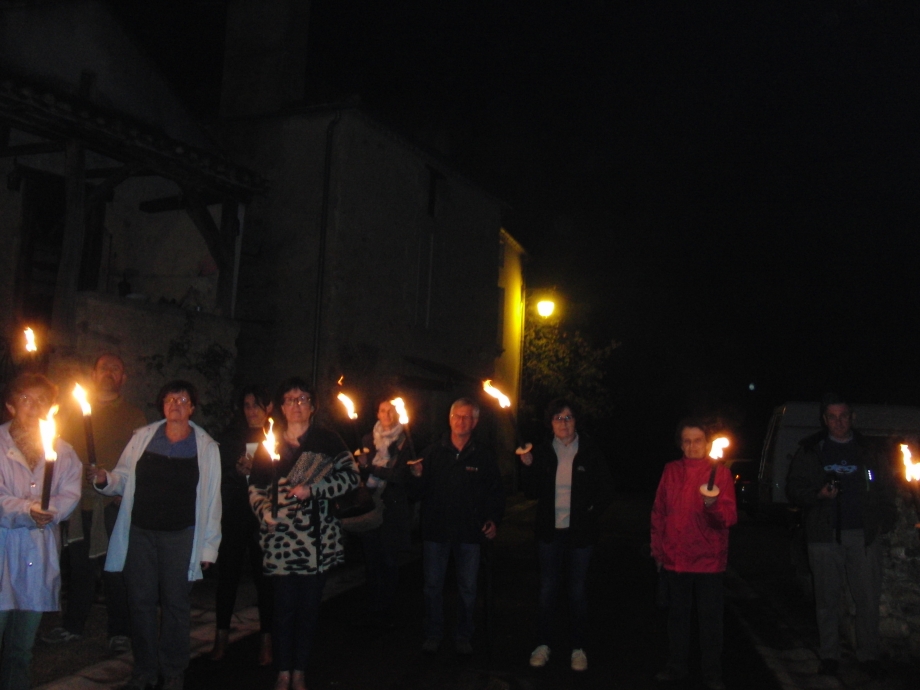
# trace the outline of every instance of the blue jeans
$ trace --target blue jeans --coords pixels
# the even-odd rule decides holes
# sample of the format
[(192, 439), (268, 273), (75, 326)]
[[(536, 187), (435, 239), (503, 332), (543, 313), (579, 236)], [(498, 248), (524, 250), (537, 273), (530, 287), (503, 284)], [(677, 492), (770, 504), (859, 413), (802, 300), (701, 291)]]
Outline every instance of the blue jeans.
[(127, 590), (131, 621), (134, 662), (133, 676), (150, 684), (156, 683), (159, 669), (166, 678), (183, 675), (190, 659), (190, 593), (192, 584), (188, 578), (194, 532), (193, 528), (175, 531), (148, 530), (131, 525), (129, 536), (129, 543), (123, 572)]
[(0, 643), (2, 643), (2, 657), (0, 657), (0, 690), (28, 690), (31, 686), (30, 666), (35, 638), (42, 616), (42, 612), (18, 610), (0, 610)]
[(306, 669), (314, 637), (327, 574), (325, 572), (313, 575), (291, 575), (272, 576), (275, 599), (273, 646), (274, 661), (279, 671), (302, 671)]
[(537, 636), (539, 645), (552, 646), (553, 624), (560, 579), (567, 564), (569, 601), (571, 609), (571, 645), (573, 650), (585, 647), (588, 616), (587, 586), (586, 582), (593, 546), (575, 548), (571, 546), (568, 529), (556, 529), (552, 543), (538, 541), (538, 554), (540, 570), (540, 586)]
[(424, 541), (423, 549), (425, 620), (425, 638), (440, 641), (444, 634), (444, 621), (443, 590), (450, 553), (454, 555), (458, 592), (458, 604), (455, 640), (470, 640), (474, 631), (474, 619), (480, 552), (480, 544), (444, 543)]

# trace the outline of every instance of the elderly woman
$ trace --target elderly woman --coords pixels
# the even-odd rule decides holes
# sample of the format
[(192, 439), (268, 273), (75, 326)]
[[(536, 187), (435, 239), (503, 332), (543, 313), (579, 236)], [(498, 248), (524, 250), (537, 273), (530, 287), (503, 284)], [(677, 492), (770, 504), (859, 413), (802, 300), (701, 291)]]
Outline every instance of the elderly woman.
[(197, 389), (189, 382), (179, 380), (167, 383), (160, 391), (156, 402), (165, 419), (136, 430), (113, 471), (97, 470), (93, 475), (95, 487), (105, 495), (123, 495), (106, 562), (105, 571), (125, 573), (131, 622), (134, 669), (126, 688), (136, 690), (156, 685), (159, 671), (164, 677), (163, 690), (181, 690), (190, 655), (190, 581), (202, 579), (202, 571), (217, 559), (221, 533), (220, 460), (217, 442), (189, 419), (198, 403)]
[(409, 548), (410, 517), (406, 486), (408, 471), (407, 461), (413, 459), (406, 433), (398, 418), (398, 413), (389, 399), (379, 401), (377, 408), (377, 421), (371, 433), (364, 437), (362, 445), (365, 450), (359, 457), (362, 476), (366, 476), (365, 484), (368, 488), (380, 492), (384, 507), (383, 523), (377, 528), (361, 534), (366, 566), (369, 615), (368, 624), (385, 628), (392, 626), (392, 608), (398, 583), (400, 550)]
[(261, 461), (257, 455), (250, 479), (250, 500), (253, 511), (260, 519), (265, 573), (273, 579), (275, 598), (273, 653), (278, 672), (274, 690), (306, 690), (304, 672), (307, 666), (328, 569), (344, 561), (343, 537), (340, 522), (331, 514), (331, 500), (358, 486), (359, 474), (353, 457), (337, 434), (313, 422), (316, 408), (314, 394), (304, 380), (295, 377), (287, 380), (279, 389), (276, 400), (284, 418), (283, 429), (277, 451), (281, 458), (275, 463), (280, 486), (277, 518), (272, 516), (272, 463)]
[(59, 523), (69, 517), (80, 499), (82, 473), (80, 461), (70, 445), (58, 439), (54, 445), (57, 456), (52, 477), (48, 510), (40, 508), (46, 463), (38, 421), (46, 416), (57, 395), (57, 388), (43, 376), (35, 374), (21, 374), (10, 384), (5, 397), (6, 410), (13, 419), (0, 427), (0, 637), (2, 641), (2, 656), (0, 660), (0, 687), (13, 690), (25, 690), (30, 687), (30, 665), (35, 637), (43, 612), (59, 610), (61, 580), (59, 562)]
[(611, 473), (600, 446), (587, 437), (577, 433), (575, 405), (564, 399), (556, 399), (547, 406), (545, 418), (553, 433), (552, 441), (538, 445), (533, 452), (522, 455), (524, 489), (528, 497), (537, 499), (535, 526), (540, 572), (540, 585), (537, 639), (538, 645), (531, 655), (530, 666), (544, 667), (550, 656), (556, 599), (563, 570), (567, 568), (571, 621), (571, 668), (576, 671), (587, 670), (587, 657), (585, 651), (588, 616), (587, 573), (593, 549), (599, 534), (599, 518), (612, 501)]
[(260, 637), (259, 665), (272, 664), (271, 638), (273, 602), (271, 581), (264, 574), (262, 568), (263, 555), (259, 535), (260, 524), (250, 508), (248, 489), (254, 458), (257, 454), (268, 460), (266, 448), (261, 444), (265, 440), (264, 428), (273, 408), (270, 394), (262, 386), (247, 386), (240, 392), (237, 408), (239, 413), (237, 420), (221, 440), (222, 484), (222, 536), (218, 560), (218, 583), (216, 595), (216, 634), (214, 647), (208, 657), (215, 662), (224, 658), (229, 638), (230, 624), (244, 563), (248, 560), (256, 589), (260, 624)]

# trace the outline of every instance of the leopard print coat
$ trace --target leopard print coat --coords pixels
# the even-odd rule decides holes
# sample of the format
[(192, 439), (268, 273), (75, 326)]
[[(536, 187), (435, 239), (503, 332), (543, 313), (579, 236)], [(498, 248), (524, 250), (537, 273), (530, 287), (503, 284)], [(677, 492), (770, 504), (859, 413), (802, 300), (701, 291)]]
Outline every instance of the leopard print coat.
[[(295, 456), (295, 464), (287, 467), (287, 475), (297, 480), (305, 464), (321, 468), (319, 480), (311, 483), (313, 496), (310, 500), (284, 502), (285, 491), (280, 492), (277, 525), (272, 533), (263, 517), (271, 514), (271, 486), (270, 473), (254, 467), (249, 489), (250, 503), (255, 515), (260, 518), (260, 539), (263, 551), (263, 570), (266, 575), (316, 575), (344, 562), (344, 540), (340, 521), (332, 513), (331, 504), (333, 499), (358, 486), (359, 474), (353, 456), (334, 432), (313, 424), (303, 438)], [(286, 477), (279, 482), (282, 487), (288, 482)]]

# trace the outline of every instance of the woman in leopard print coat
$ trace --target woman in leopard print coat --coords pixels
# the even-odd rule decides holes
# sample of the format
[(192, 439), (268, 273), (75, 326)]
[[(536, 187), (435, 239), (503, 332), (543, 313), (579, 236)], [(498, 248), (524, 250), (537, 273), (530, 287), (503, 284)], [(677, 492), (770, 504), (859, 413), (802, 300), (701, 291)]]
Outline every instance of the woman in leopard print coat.
[(275, 589), (274, 640), (274, 658), (279, 671), (274, 690), (306, 690), (304, 675), (314, 635), (327, 570), (344, 561), (343, 536), (339, 520), (332, 515), (331, 500), (358, 486), (359, 474), (353, 457), (337, 434), (312, 422), (315, 411), (314, 394), (306, 382), (298, 378), (291, 378), (280, 387), (276, 401), (284, 417), (284, 428), (278, 448), (277, 474), (280, 479), (277, 517), (272, 517), (271, 503), (272, 469), (268, 461), (253, 466), (250, 480), (250, 503), (261, 524), (264, 572), (271, 577)]

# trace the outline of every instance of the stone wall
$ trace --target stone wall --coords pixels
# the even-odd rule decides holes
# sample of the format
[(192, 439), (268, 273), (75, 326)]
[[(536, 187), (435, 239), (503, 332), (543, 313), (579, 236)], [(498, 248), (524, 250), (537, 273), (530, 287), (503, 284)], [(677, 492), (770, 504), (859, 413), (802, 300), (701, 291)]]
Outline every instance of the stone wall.
[(881, 616), (880, 627), (883, 651), (900, 660), (920, 660), (920, 533), (915, 526), (920, 520), (917, 509), (920, 504), (920, 487), (908, 488), (902, 478), (898, 478), (899, 485), (897, 499), (899, 518), (896, 528), (883, 538), (883, 581), (880, 612)]

